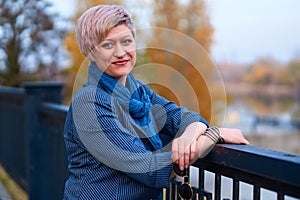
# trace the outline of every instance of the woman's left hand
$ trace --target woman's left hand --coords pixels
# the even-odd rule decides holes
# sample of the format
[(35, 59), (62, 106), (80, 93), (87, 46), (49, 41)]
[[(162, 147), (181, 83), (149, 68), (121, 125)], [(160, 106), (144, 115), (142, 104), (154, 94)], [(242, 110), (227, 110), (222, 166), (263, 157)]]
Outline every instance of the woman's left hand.
[(241, 130), (237, 129), (225, 128), (220, 128), (220, 132), (225, 142), (225, 143), (234, 144), (243, 144), (248, 145), (249, 143), (249, 141), (245, 139)]

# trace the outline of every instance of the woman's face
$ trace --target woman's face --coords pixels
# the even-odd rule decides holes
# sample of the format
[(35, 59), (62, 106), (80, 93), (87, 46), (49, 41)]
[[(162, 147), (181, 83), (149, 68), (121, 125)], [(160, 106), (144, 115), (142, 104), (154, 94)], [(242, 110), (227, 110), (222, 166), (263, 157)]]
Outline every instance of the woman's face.
[(136, 62), (136, 45), (135, 40), (131, 31), (126, 25), (119, 25), (110, 30), (106, 38), (97, 46), (92, 54), (92, 60), (95, 61), (100, 70), (111, 76), (115, 78), (124, 84), (125, 84), (126, 77), (130, 72), (133, 68)]

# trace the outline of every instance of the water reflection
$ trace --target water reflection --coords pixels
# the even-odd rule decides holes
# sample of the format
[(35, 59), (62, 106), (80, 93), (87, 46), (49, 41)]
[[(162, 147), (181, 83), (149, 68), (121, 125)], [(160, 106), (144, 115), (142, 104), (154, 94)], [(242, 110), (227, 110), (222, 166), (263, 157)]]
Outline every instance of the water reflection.
[(238, 128), (242, 130), (251, 143), (253, 145), (286, 152), (300, 154), (300, 107), (296, 98), (290, 97), (285, 97), (241, 96), (237, 97), (229, 96), (229, 103), (227, 107), (227, 113), (225, 123), (226, 127)]

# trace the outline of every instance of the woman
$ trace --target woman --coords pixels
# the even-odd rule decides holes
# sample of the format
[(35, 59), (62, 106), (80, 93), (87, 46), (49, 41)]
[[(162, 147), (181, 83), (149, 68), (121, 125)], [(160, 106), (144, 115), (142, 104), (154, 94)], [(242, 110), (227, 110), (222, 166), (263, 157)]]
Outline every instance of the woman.
[[(168, 187), (172, 170), (172, 163), (177, 163), (182, 171), (200, 157), (204, 156), (221, 137), (218, 129), (211, 130), (207, 122), (199, 114), (178, 106), (158, 95), (130, 74), (136, 62), (136, 54), (135, 33), (132, 20), (128, 12), (123, 7), (112, 5), (104, 5), (91, 8), (84, 13), (79, 19), (76, 26), (76, 37), (82, 53), (90, 60), (88, 79), (84, 86), (75, 96), (69, 109), (65, 125), (65, 142), (68, 156), (69, 168), (69, 177), (65, 185), (64, 199), (161, 199), (161, 189)], [(229, 143), (247, 144), (248, 143), (239, 130), (225, 129), (220, 129), (224, 140)], [(166, 136), (173, 140), (163, 142), (160, 138)]]

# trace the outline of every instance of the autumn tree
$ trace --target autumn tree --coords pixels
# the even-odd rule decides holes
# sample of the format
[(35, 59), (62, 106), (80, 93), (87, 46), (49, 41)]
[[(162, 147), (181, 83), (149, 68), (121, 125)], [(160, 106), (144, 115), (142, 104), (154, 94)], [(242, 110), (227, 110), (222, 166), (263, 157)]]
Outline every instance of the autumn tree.
[[(153, 83), (152, 88), (165, 97), (193, 110), (198, 111), (210, 122), (212, 111), (212, 94), (208, 90), (212, 85), (208, 86), (209, 82), (213, 77), (213, 72), (215, 69), (209, 59), (209, 54), (212, 41), (213, 28), (209, 20), (204, 0), (191, 0), (187, 1), (171, 0), (155, 0), (154, 8), (152, 17), (153, 35), (148, 42), (150, 48), (147, 49), (147, 54), (153, 64), (159, 65), (155, 70), (152, 70), (150, 76), (154, 76), (162, 81), (159, 83)], [(195, 44), (188, 43), (193, 40)], [(178, 36), (172, 37), (173, 34)], [(182, 79), (182, 83), (178, 80)]]
[(299, 88), (300, 78), (300, 60), (292, 60), (287, 66), (287, 70), (288, 74), (291, 79), (291, 80), (294, 85), (298, 85)]
[(17, 86), (21, 82), (25, 80), (32, 79), (34, 77), (24, 77), (24, 72), (30, 72), (31, 76), (34, 72), (37, 75), (33, 79), (44, 80), (51, 80), (57, 73), (62, 61), (66, 59), (67, 54), (61, 42), (67, 31), (67, 24), (65, 20), (51, 9), (51, 4), (45, 0), (1, 0), (0, 3), (0, 60), (1, 74), (0, 85)]
[(283, 83), (290, 86), (294, 87), (297, 98), (300, 98), (300, 59), (293, 59), (295, 60), (291, 60), (287, 65), (285, 69), (280, 75), (279, 80)]
[(264, 65), (257, 64), (253, 65), (250, 71), (246, 76), (245, 80), (250, 83), (255, 84), (259, 84), (266, 85), (271, 83), (273, 74), (271, 69), (270, 66)]

